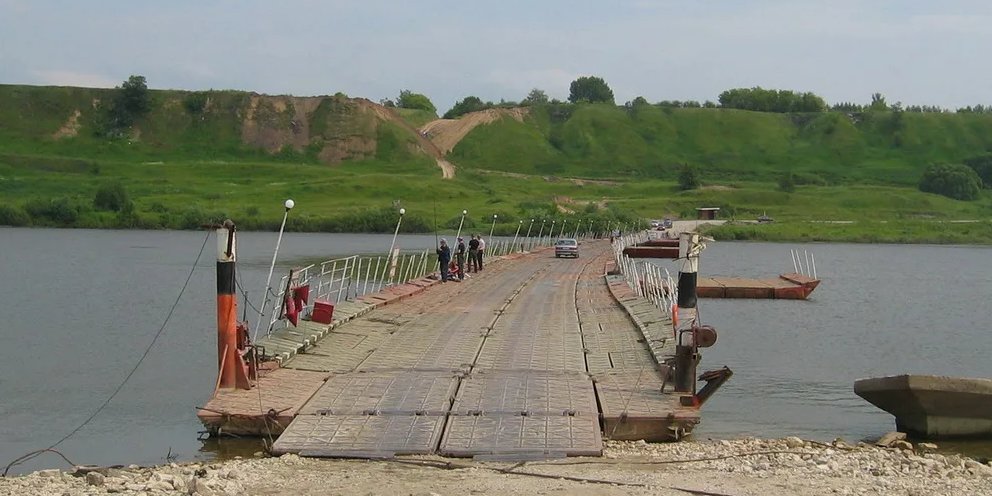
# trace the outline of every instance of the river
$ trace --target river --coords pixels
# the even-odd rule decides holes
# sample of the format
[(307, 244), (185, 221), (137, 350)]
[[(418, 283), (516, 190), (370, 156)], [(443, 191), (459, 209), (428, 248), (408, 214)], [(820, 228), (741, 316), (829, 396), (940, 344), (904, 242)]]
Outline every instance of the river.
[[(0, 228), (0, 365), (0, 463), (5, 464), (24, 453), (49, 446), (87, 419), (127, 376), (157, 334), (174, 303), (177, 308), (141, 366), (103, 411), (57, 448), (73, 461), (86, 464), (161, 463), (170, 460), (211, 459), (228, 450), (224, 444), (196, 439), (200, 426), (193, 409), (209, 399), (215, 375), (215, 239), (201, 232), (71, 230)], [(719, 331), (718, 345), (704, 352), (702, 369), (728, 364), (736, 373), (706, 406), (696, 438), (771, 437), (794, 435), (820, 440), (874, 438), (895, 427), (891, 417), (853, 395), (852, 384), (857, 377), (914, 372), (992, 378), (990, 319), (985, 305), (992, 286), (992, 249), (979, 247), (821, 244), (805, 247), (815, 254), (818, 272), (823, 281), (809, 301), (700, 300), (701, 318)], [(702, 253), (701, 274), (767, 277), (791, 269), (788, 244), (716, 243)], [(294, 265), (357, 253), (386, 253), (392, 235), (289, 233), (283, 238), (277, 277)], [(253, 297), (261, 293), (277, 236), (272, 233), (240, 233), (239, 269), (242, 286)], [(433, 247), (433, 235), (400, 235), (397, 245), (408, 252)], [(63, 464), (48, 453), (14, 469), (15, 473)], [(965, 443), (960, 450), (989, 456), (989, 443)], [(206, 246), (181, 299), (176, 299), (205, 240)], [(231, 444), (239, 454), (257, 447)]]

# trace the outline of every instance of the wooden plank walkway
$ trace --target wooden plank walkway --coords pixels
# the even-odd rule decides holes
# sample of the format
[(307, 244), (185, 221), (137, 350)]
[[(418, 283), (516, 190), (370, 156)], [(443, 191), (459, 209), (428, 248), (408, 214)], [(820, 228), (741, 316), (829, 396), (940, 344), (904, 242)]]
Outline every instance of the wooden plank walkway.
[[(309, 324), (268, 339), (265, 353), (279, 357), (282, 368), (271, 372), (259, 383), (262, 390), (281, 388), (278, 380), (293, 381), (300, 395), (277, 405), (256, 391), (224, 392), (203, 408), (240, 421), (260, 415), (259, 434), (281, 435), (272, 448), (275, 453), (293, 452), (313, 456), (379, 457), (415, 453), (437, 453), (449, 456), (511, 457), (593, 455), (601, 453), (603, 438), (661, 440), (678, 438), (699, 421), (698, 409), (682, 407), (666, 378), (674, 349), (671, 324), (660, 310), (634, 294), (620, 278), (604, 275), (612, 257), (607, 241), (583, 242), (583, 259), (555, 259), (548, 249), (492, 261), (485, 270), (462, 283), (419, 282), (406, 289), (368, 297), (346, 309), (326, 330)], [(287, 429), (284, 421), (289, 413), (296, 415)]]

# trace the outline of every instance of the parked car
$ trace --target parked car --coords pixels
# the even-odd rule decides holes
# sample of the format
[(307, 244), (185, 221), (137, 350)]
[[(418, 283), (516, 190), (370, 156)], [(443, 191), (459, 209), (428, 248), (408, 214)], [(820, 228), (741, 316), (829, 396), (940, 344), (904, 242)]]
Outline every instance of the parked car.
[(661, 227), (668, 229), (673, 227), (673, 222), (671, 218), (666, 218), (661, 222)]
[(563, 256), (579, 257), (579, 249), (577, 240), (573, 239), (558, 239), (555, 244), (555, 256), (559, 258)]

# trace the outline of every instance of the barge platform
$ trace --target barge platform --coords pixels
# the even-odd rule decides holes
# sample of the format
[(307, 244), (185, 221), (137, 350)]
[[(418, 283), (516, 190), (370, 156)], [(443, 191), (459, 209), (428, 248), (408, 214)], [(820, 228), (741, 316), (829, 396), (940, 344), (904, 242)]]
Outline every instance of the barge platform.
[(552, 457), (602, 454), (603, 439), (679, 440), (700, 421), (699, 401), (692, 392), (676, 392), (670, 378), (676, 348), (672, 321), (650, 301), (637, 295), (620, 275), (610, 275), (614, 256), (607, 241), (588, 241), (582, 259), (556, 259), (548, 248), (500, 257), (462, 283), (446, 283), (425, 279), (382, 295), (370, 295), (337, 310), (331, 326), (302, 321), (299, 328), (278, 332), (260, 342), (274, 359), (260, 371), (254, 389), (221, 389), (196, 414), (212, 434), (254, 435), (273, 438), (272, 452), (314, 456), (375, 458), (411, 454), (438, 454), (457, 457)]

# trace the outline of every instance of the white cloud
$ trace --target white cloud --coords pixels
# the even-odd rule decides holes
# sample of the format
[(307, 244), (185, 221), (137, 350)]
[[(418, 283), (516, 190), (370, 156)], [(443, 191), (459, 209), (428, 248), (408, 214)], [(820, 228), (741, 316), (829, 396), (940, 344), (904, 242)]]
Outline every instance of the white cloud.
[(33, 74), (39, 83), (43, 85), (72, 86), (86, 87), (109, 88), (117, 86), (121, 82), (101, 74), (85, 73), (66, 70), (34, 70)]

